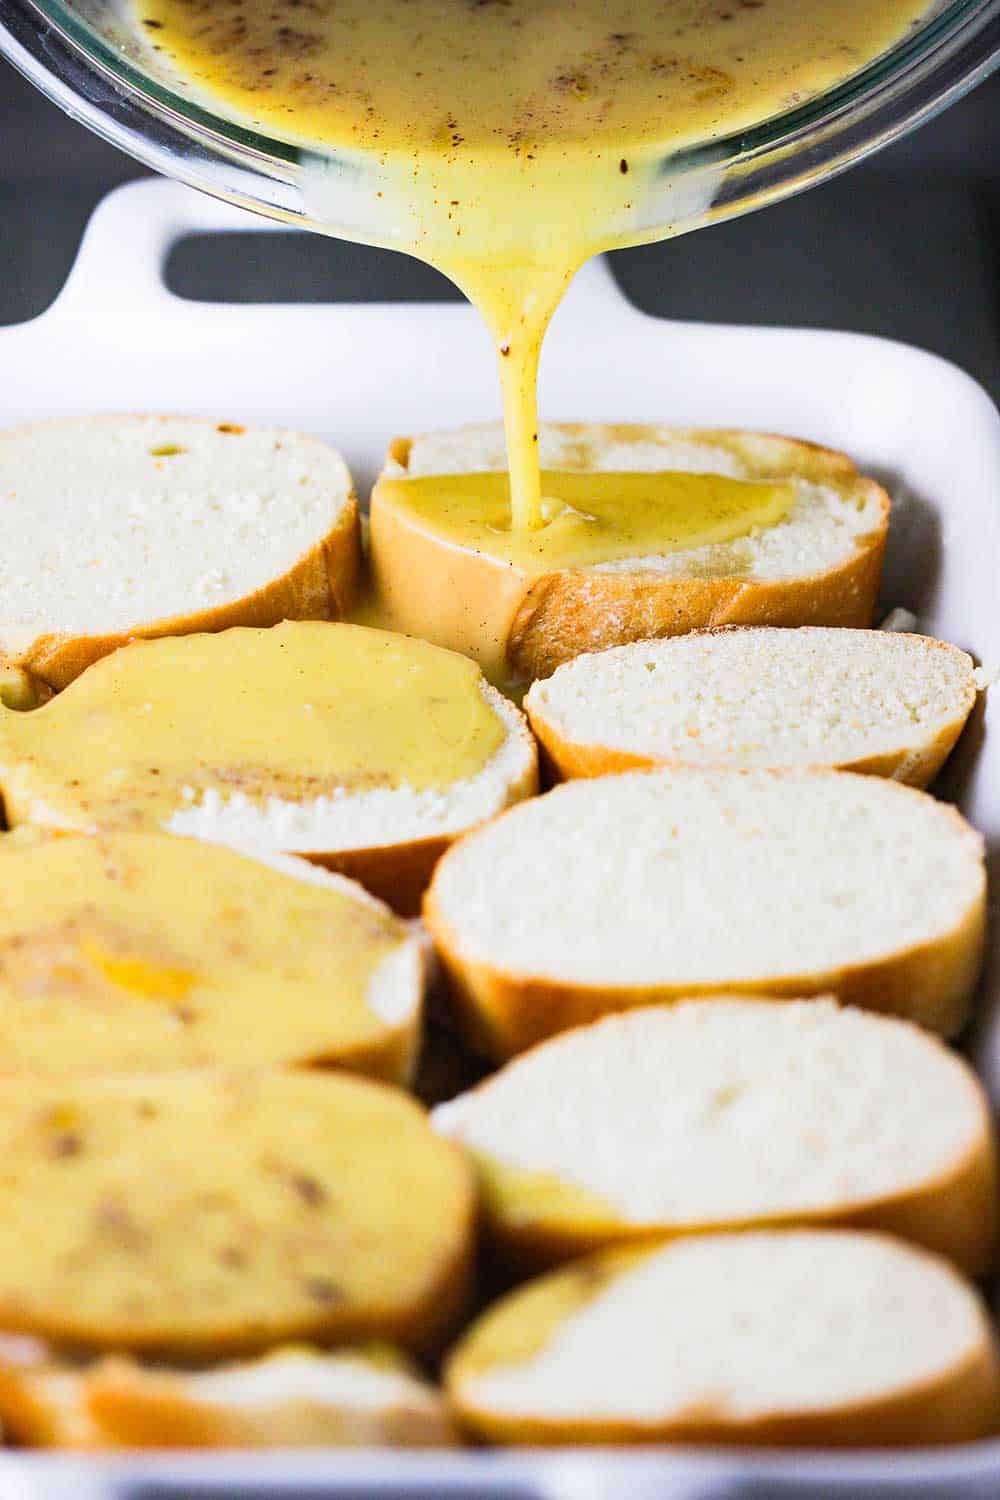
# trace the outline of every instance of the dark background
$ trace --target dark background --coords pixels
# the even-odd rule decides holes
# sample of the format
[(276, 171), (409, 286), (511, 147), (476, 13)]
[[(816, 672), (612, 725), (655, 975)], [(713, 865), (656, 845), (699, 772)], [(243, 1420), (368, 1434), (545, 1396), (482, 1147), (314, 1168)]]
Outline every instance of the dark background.
[[(843, 177), (777, 207), (670, 243), (616, 254), (614, 268), (626, 293), (643, 308), (664, 316), (791, 325), (832, 326), (887, 335), (922, 345), (958, 362), (1000, 396), (1000, 74), (922, 130)], [(86, 217), (104, 192), (144, 170), (72, 122), (0, 61), (0, 325), (39, 314), (57, 293), (70, 267)], [(214, 253), (210, 242), (182, 243), (172, 258), (167, 279), (182, 295), (238, 300), (439, 300), (457, 295), (442, 277), (403, 256), (301, 235), (248, 237), (240, 258)]]

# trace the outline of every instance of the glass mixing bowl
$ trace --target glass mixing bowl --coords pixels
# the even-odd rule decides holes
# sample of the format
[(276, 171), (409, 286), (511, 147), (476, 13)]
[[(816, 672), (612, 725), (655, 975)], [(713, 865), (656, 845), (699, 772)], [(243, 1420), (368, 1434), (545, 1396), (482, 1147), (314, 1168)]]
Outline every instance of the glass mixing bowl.
[[(278, 137), (253, 132), (220, 115), (185, 91), (185, 84), (135, 32), (127, 17), (127, 0), (0, 0), (0, 51), (38, 87), (76, 119), (149, 166), (217, 196), (274, 217), (377, 244), (392, 244), (395, 237), (370, 174), (332, 152), (322, 156)], [(757, 207), (831, 176), (930, 117), (982, 79), (1000, 60), (1000, 0), (941, 0), (929, 6), (925, 20), (887, 53), (837, 87), (754, 128), (702, 143), (665, 157), (623, 244), (656, 238)]]

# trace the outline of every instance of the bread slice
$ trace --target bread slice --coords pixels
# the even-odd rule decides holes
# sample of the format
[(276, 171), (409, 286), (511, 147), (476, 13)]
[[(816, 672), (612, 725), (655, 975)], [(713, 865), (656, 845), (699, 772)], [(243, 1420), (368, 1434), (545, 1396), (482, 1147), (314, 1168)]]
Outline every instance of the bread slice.
[(166, 835), (112, 834), (93, 838), (50, 838), (5, 854), (8, 834), (0, 840), (0, 950), (0, 1055), (3, 1072), (153, 1071), (183, 1067), (267, 1064), (336, 1065), (401, 1084), (410, 1080), (420, 1047), (421, 1013), (428, 966), (427, 945), (418, 933), (355, 883), (293, 858), (272, 855), (265, 862), (222, 847)]
[(440, 1392), (419, 1376), (407, 1361), (383, 1351), (345, 1350), (327, 1353), (301, 1348), (280, 1349), (251, 1364), (226, 1365), (206, 1372), (155, 1372), (119, 1359), (100, 1363), (88, 1382), (88, 1410), (109, 1444), (129, 1448), (165, 1448), (439, 1447), (456, 1445), (457, 1434)]
[(0, 576), (0, 659), (52, 689), (61, 689), (94, 661), (135, 637), (176, 635), (240, 624), (263, 626), (288, 618), (337, 619), (349, 609), (357, 589), (360, 564), (360, 522), (351, 477), (339, 453), (306, 434), (184, 417), (104, 416), (43, 422), (0, 432), (0, 489), (5, 519), (4, 563)]
[(500, 1302), (461, 1341), (446, 1367), (447, 1388), (460, 1418), (474, 1435), (507, 1444), (693, 1442), (838, 1446), (928, 1445), (967, 1441), (993, 1434), (1000, 1424), (1000, 1373), (992, 1329), (979, 1297), (944, 1260), (883, 1235), (851, 1231), (792, 1230), (692, 1237), (655, 1250), (611, 1251), (546, 1276)]
[(557, 775), (566, 778), (660, 765), (765, 767), (821, 765), (886, 776), (923, 788), (935, 777), (953, 747), (976, 700), (973, 659), (954, 646), (920, 635), (823, 627), (745, 627), (693, 633), (686, 636), (632, 644), (578, 657), (531, 687), (523, 705)]
[(408, 1362), (390, 1351), (344, 1350), (325, 1353), (305, 1348), (284, 1348), (254, 1362), (226, 1365), (203, 1372), (155, 1371), (121, 1359), (101, 1361), (87, 1381), (87, 1409), (108, 1445), (129, 1448), (203, 1448), (430, 1447), (455, 1446), (458, 1437), (441, 1393), (420, 1376)]
[(462, 1151), (434, 1134), (419, 1106), (396, 1089), (344, 1074), (256, 1069), (47, 1080), (0, 1079), (0, 1327), (87, 1350), (129, 1350), (182, 1361), (264, 1350), (289, 1339), (330, 1343), (382, 1338), (420, 1351), (433, 1346), (451, 1329), (467, 1295), (475, 1201), (471, 1171)]
[[(756, 433), (617, 424), (555, 424), (540, 428), (541, 464), (550, 469), (643, 472), (673, 470), (719, 474), (738, 479), (791, 481), (797, 493), (786, 518), (735, 541), (549, 573), (515, 566), (483, 547), (463, 552), (424, 519), (417, 519), (377, 483), (371, 499), (370, 553), (376, 587), (396, 628), (475, 655), (493, 681), (538, 679), (579, 654), (638, 640), (729, 624), (869, 626), (872, 621), (888, 524), (889, 498), (880, 486), (859, 474), (848, 457), (795, 440)], [(506, 466), (501, 426), (471, 426), (394, 441), (382, 475), (388, 479), (500, 470)]]
[(9, 826), (26, 822), (66, 831), (165, 830), (258, 851), (295, 853), (356, 878), (403, 913), (415, 912), (436, 859), (456, 836), (537, 788), (537, 749), (521, 712), (487, 684), (474, 663), (421, 641), (349, 624), (290, 622), (265, 630), (244, 629), (131, 644), (95, 665), (64, 692), (32, 713), (0, 709), (0, 785)]
[(839, 999), (905, 1017), (948, 1036), (964, 1024), (983, 957), (985, 882), (982, 840), (954, 810), (913, 789), (875, 778), (825, 770), (741, 771), (676, 769), (573, 781), (504, 815), (461, 841), (439, 864), (425, 902), (425, 918), (443, 960), (469, 1039), (495, 1057), (507, 1057), (552, 1034), (613, 1011), (690, 995), (745, 991), (793, 996), (832, 992)]
[(565, 1033), (523, 1055), (477, 1087), (433, 1111), (434, 1128), (469, 1149), (478, 1167), (487, 1225), (500, 1250), (521, 1264), (543, 1266), (623, 1242), (764, 1224), (827, 1222), (888, 1230), (952, 1258), (968, 1275), (981, 1276), (990, 1268), (996, 1233), (995, 1147), (989, 1106), (975, 1074), (958, 1055), (910, 1024), (817, 999), (798, 1002), (722, 997), (644, 1008)]
[(185, 1448), (417, 1447), (452, 1446), (457, 1438), (442, 1397), (403, 1357), (388, 1349), (347, 1349), (328, 1353), (307, 1347), (284, 1346), (257, 1360), (230, 1363), (202, 1370), (153, 1366), (118, 1356), (74, 1364), (33, 1338), (0, 1338), (0, 1423), (6, 1438), (31, 1447), (84, 1449)]

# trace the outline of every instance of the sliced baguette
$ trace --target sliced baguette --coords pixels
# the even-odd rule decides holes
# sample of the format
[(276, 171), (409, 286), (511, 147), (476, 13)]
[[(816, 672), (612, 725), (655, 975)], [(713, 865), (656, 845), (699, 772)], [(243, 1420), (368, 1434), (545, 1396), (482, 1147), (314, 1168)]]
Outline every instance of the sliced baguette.
[[(728, 624), (869, 626), (872, 621), (888, 524), (889, 498), (879, 485), (861, 476), (846, 456), (787, 438), (719, 430), (683, 430), (640, 425), (556, 424), (539, 430), (542, 465), (563, 470), (649, 471), (678, 469), (741, 478), (793, 481), (798, 494), (785, 520), (733, 542), (540, 575), (514, 566), (485, 550), (463, 551), (391, 501), (377, 483), (371, 502), (370, 553), (376, 590), (396, 628), (475, 655), (493, 681), (540, 679), (577, 655), (637, 640)], [(502, 429), (489, 424), (398, 440), (391, 445), (383, 476), (388, 479), (499, 470), (506, 466)], [(471, 621), (467, 600), (478, 601)]]
[(958, 1055), (910, 1024), (824, 1001), (781, 1002), (737, 998), (696, 1000), (608, 1017), (537, 1046), (474, 1089), (433, 1111), (434, 1128), (468, 1148), (478, 1167), (488, 1229), (501, 1250), (523, 1264), (543, 1266), (619, 1243), (752, 1225), (828, 1222), (892, 1231), (952, 1259), (969, 1275), (982, 1276), (990, 1267), (996, 1232), (995, 1150), (989, 1106), (976, 1076)]
[(401, 1084), (410, 1081), (419, 1050), (428, 954), (420, 935), (355, 883), (293, 858), (273, 856), (264, 861), (218, 846), (166, 835), (114, 834), (91, 838), (49, 838), (5, 853), (10, 835), (0, 837), (0, 1062), (3, 1072), (153, 1071), (216, 1065), (335, 1065)]
[(305, 1347), (282, 1347), (255, 1361), (231, 1363), (202, 1370), (150, 1366), (119, 1356), (72, 1364), (36, 1339), (0, 1337), (0, 1423), (6, 1438), (31, 1447), (83, 1449), (186, 1448), (421, 1447), (454, 1445), (456, 1434), (439, 1392), (421, 1378), (405, 1359), (388, 1349), (323, 1352)]
[(505, 1058), (548, 1036), (610, 1012), (691, 995), (742, 991), (793, 996), (822, 993), (913, 1020), (945, 1035), (954, 1034), (966, 1020), (982, 961), (985, 915), (984, 843), (955, 810), (916, 790), (876, 778), (824, 770), (732, 771), (676, 769), (573, 781), (504, 815), (459, 842), (439, 864), (425, 901), (425, 918), (443, 961), (468, 1039), (494, 1057)]
[(0, 1079), (0, 1327), (85, 1351), (119, 1350), (184, 1361), (263, 1351), (283, 1341), (342, 1342), (382, 1338), (417, 1351), (432, 1348), (451, 1330), (467, 1296), (475, 1205), (474, 1183), (463, 1152), (433, 1133), (421, 1108), (397, 1089), (343, 1074), (262, 1069), (193, 1071), (50, 1080)]
[(91, 663), (132, 639), (219, 629), (238, 624), (265, 626), (287, 618), (337, 619), (349, 609), (357, 590), (360, 564), (360, 522), (351, 477), (339, 453), (315, 438), (292, 432), (183, 417), (105, 416), (45, 422), (0, 432), (0, 489), (6, 525), (3, 569), (0, 573), (0, 660), (50, 689), (62, 689)]
[(100, 1362), (87, 1383), (87, 1410), (108, 1444), (129, 1448), (166, 1448), (440, 1447), (456, 1445), (457, 1436), (441, 1394), (401, 1358), (350, 1350), (330, 1352), (291, 1348), (275, 1351), (251, 1364), (233, 1364), (202, 1372), (155, 1371), (120, 1359)]
[(968, 1441), (992, 1435), (1000, 1424), (1000, 1377), (993, 1333), (979, 1296), (942, 1259), (885, 1236), (861, 1232), (791, 1230), (692, 1237), (655, 1250), (612, 1251), (557, 1271), (512, 1294), (486, 1313), (458, 1345), (447, 1366), (445, 1381), (457, 1413), (472, 1434), (504, 1444), (691, 1442), (836, 1446), (928, 1445)]
[(523, 706), (557, 776), (568, 778), (660, 765), (767, 767), (820, 765), (886, 776), (923, 788), (935, 777), (954, 745), (976, 700), (975, 664), (966, 653), (944, 642), (913, 634), (817, 627), (787, 628), (731, 628), (633, 644), (575, 658), (529, 690)]
[(484, 680), (473, 663), (421, 641), (349, 624), (290, 622), (265, 630), (244, 629), (132, 644), (97, 664), (57, 697), (29, 714), (0, 708), (0, 783), (9, 827), (26, 822), (63, 831), (164, 830), (257, 851), (294, 853), (355, 878), (402, 913), (415, 912), (436, 859), (457, 835), (537, 789), (537, 750), (522, 714)]

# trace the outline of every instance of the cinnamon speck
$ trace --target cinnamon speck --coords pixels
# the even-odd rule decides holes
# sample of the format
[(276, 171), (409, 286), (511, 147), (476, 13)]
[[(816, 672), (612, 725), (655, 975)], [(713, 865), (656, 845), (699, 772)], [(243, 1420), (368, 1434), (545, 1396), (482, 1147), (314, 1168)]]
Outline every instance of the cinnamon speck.
[(307, 1279), (304, 1283), (304, 1288), (308, 1296), (314, 1301), (327, 1305), (334, 1303), (342, 1299), (343, 1294), (338, 1286), (327, 1278), (315, 1277)]
[(318, 1181), (307, 1174), (303, 1173), (294, 1175), (291, 1181), (294, 1190), (308, 1206), (318, 1207), (327, 1201), (327, 1193)]
[(127, 1206), (119, 1199), (109, 1195), (98, 1206), (96, 1217), (98, 1229), (110, 1237), (121, 1249), (135, 1251), (145, 1249), (148, 1242), (147, 1235), (134, 1220)]

